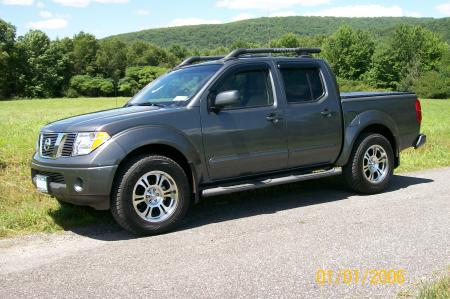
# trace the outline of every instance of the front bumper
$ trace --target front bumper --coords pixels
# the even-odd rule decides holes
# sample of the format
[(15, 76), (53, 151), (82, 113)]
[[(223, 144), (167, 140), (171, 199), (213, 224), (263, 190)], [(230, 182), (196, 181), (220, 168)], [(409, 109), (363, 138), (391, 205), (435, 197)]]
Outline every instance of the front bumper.
[[(57, 167), (41, 164), (35, 161), (31, 161), (31, 175), (33, 183), (36, 187), (35, 178), (37, 174), (48, 176), (49, 180), (48, 186), (49, 194), (62, 201), (78, 205), (90, 206), (99, 210), (107, 210), (110, 206), (110, 194), (113, 181), (117, 166), (85, 167), (80, 168), (72, 167)], [(75, 190), (75, 185), (83, 187)]]
[(426, 142), (426, 135), (422, 134), (419, 134), (416, 139), (414, 143), (414, 148), (417, 149), (424, 145)]

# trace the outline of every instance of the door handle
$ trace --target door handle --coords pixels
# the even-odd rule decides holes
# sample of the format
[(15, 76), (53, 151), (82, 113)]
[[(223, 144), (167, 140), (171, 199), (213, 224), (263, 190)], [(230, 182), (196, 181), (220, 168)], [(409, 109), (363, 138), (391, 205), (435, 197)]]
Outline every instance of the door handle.
[(281, 117), (281, 116), (276, 113), (273, 113), (269, 114), (266, 118), (266, 120), (271, 122), (275, 124), (276, 123), (277, 123), (284, 118)]
[(322, 116), (329, 118), (332, 116), (332, 111), (331, 111), (327, 108), (328, 109), (324, 109), (321, 113)]

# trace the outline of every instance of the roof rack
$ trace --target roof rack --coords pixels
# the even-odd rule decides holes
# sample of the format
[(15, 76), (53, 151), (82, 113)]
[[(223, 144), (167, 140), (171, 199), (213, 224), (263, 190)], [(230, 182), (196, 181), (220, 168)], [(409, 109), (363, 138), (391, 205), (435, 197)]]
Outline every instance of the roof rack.
[(234, 50), (226, 56), (225, 55), (224, 60), (226, 60), (233, 59), (245, 54), (252, 54), (275, 53), (295, 53), (300, 56), (303, 55), (309, 55), (315, 53), (320, 53), (322, 49), (318, 48), (256, 48), (250, 49), (240, 48)]
[(193, 57), (189, 57), (176, 66), (176, 68), (178, 68), (195, 63), (195, 62), (208, 61), (223, 59), (225, 57), (223, 56), (191, 56)]
[(234, 50), (225, 56), (193, 56), (186, 59), (174, 68), (175, 69), (181, 68), (181, 67), (192, 64), (196, 62), (218, 60), (222, 59), (226, 61), (232, 59), (237, 58), (242, 55), (246, 55), (248, 57), (259, 57), (263, 55), (253, 55), (256, 54), (283, 53), (295, 53), (300, 56), (306, 55), (307, 56), (314, 53), (320, 53), (322, 49), (318, 48), (252, 48), (248, 49), (244, 48), (239, 48)]

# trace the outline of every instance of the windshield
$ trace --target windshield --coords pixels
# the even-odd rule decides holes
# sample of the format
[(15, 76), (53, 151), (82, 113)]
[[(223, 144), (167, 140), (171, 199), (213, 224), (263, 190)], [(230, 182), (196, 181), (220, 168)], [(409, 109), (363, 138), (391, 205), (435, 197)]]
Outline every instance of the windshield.
[(173, 71), (160, 77), (149, 84), (133, 97), (127, 105), (179, 105), (191, 99), (191, 98), (222, 65), (217, 64), (212, 64), (208, 65), (199, 65)]

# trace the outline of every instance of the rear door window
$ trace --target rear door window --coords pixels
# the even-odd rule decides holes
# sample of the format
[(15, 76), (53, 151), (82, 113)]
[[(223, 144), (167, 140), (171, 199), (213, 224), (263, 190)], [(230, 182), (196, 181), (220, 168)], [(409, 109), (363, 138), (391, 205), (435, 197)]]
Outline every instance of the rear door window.
[(320, 72), (318, 68), (282, 68), (280, 71), (282, 76), (285, 90), (286, 98), (288, 103), (293, 103), (310, 102), (315, 101), (322, 97), (324, 93), (324, 89), (322, 81)]

